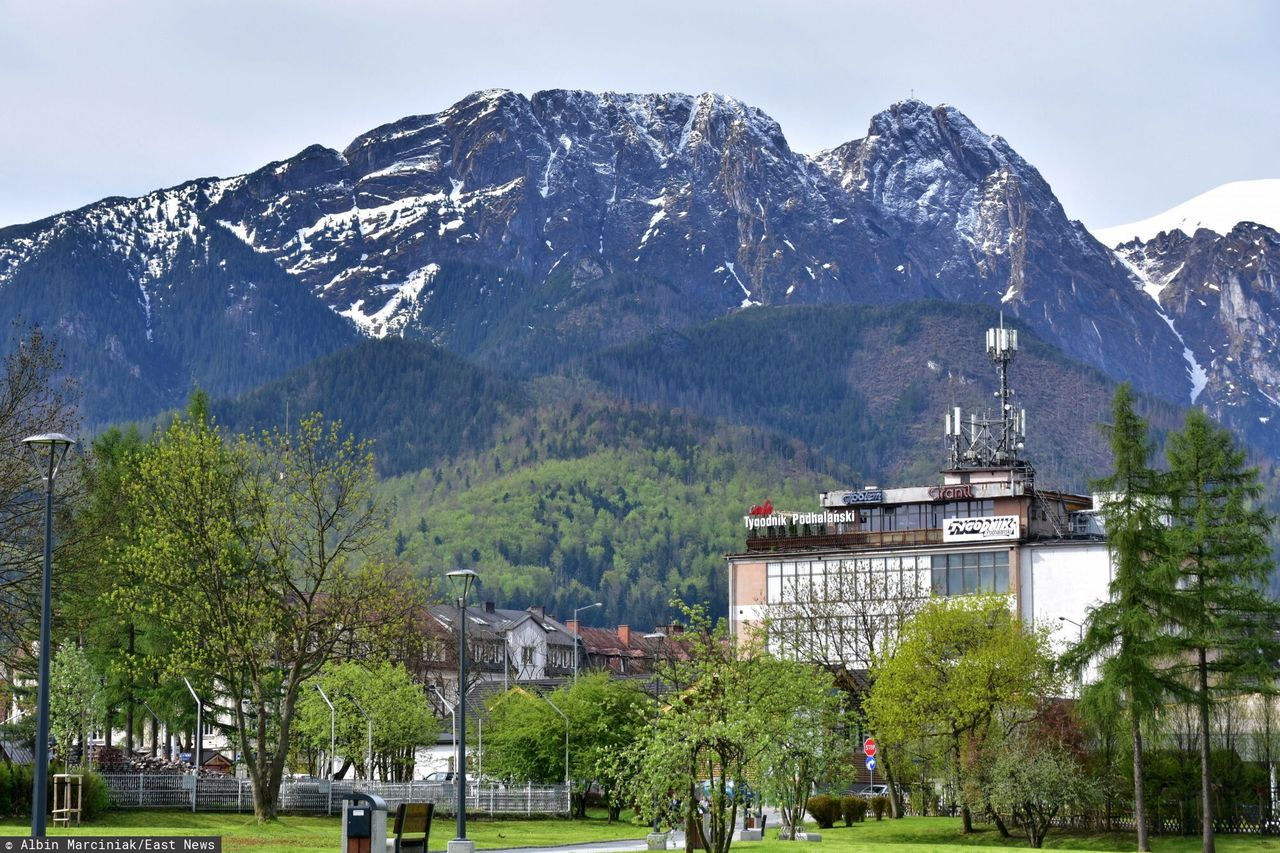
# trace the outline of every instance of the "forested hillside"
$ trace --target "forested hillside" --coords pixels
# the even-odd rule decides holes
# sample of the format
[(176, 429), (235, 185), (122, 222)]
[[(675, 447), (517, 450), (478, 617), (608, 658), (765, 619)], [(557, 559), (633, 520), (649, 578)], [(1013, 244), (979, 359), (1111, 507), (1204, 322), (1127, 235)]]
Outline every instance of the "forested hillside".
[[(981, 413), (993, 408), (998, 375), (984, 351), (985, 330), (1001, 322), (997, 311), (987, 307), (925, 302), (889, 307), (752, 308), (699, 327), (664, 333), (583, 361), (582, 370), (610, 394), (699, 412), (705, 416), (767, 429), (798, 439), (884, 486), (929, 481), (946, 462), (942, 436), (944, 414), (955, 406)], [(1009, 372), (1019, 406), (1026, 408), (1030, 436), (1026, 456), (1035, 464), (1045, 485), (1082, 490), (1111, 463), (1097, 425), (1106, 420), (1114, 384), (1094, 369), (1072, 362), (1022, 329), (1022, 347)], [(1141, 405), (1159, 435), (1181, 422), (1179, 406), (1146, 398)]]
[(540, 603), (564, 619), (573, 607), (602, 600), (606, 608), (588, 614), (598, 621), (649, 626), (669, 618), (668, 602), (673, 594), (689, 601), (707, 602), (720, 613), (727, 605), (723, 554), (743, 547), (742, 515), (767, 496), (780, 505), (812, 507), (817, 492), (848, 480), (797, 443), (757, 431), (715, 424), (705, 419), (647, 407), (590, 401), (543, 406), (502, 426), (494, 446), (385, 483), (384, 493), (395, 501), (396, 550), (415, 568), (438, 577), (450, 569), (473, 568), (481, 575), (479, 597), (516, 608)]
[(436, 465), (443, 459), (488, 448), (493, 443), (495, 426), (526, 411), (532, 404), (526, 385), (470, 363), (427, 342), (392, 338), (367, 341), (309, 364), (234, 401), (221, 401), (213, 409), (220, 423), (234, 431), (278, 428), (314, 410), (341, 421), (351, 434), (373, 441), (380, 474), (390, 476)]

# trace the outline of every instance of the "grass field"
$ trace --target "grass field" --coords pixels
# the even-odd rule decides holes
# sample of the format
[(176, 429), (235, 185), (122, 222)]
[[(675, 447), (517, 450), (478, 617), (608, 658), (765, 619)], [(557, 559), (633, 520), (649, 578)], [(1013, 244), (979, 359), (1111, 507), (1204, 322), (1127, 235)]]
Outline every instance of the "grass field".
[[(259, 827), (248, 815), (164, 811), (117, 811), (77, 830), (52, 829), (49, 834), (112, 835), (221, 835), (224, 851), (252, 851), (258, 853), (333, 853), (339, 849), (340, 825), (336, 818), (286, 816), (276, 823)], [(829, 853), (979, 853), (1029, 849), (1024, 838), (1001, 839), (994, 828), (982, 827), (970, 837), (961, 836), (958, 818), (910, 818), (900, 821), (872, 822), (824, 830), (820, 849)], [(643, 838), (647, 828), (625, 822), (610, 824), (595, 816), (583, 822), (553, 819), (495, 820), (474, 817), (468, 821), (468, 836), (476, 841), (478, 849), (543, 846), (629, 838)], [(1091, 834), (1054, 832), (1046, 841), (1046, 849), (1091, 851), (1106, 853), (1135, 850), (1132, 834)], [(1218, 853), (1280, 853), (1280, 838), (1253, 836), (1218, 836)], [(808, 845), (776, 840), (772, 826), (765, 842), (735, 842), (734, 849), (753, 853), (794, 853)], [(1200, 837), (1155, 836), (1152, 845), (1155, 853), (1199, 853)], [(441, 851), (454, 835), (455, 823), (447, 818), (433, 823), (429, 848)], [(0, 821), (0, 835), (28, 835), (29, 824), (21, 821)]]
[[(253, 851), (257, 853), (335, 853), (340, 847), (341, 826), (337, 817), (284, 816), (275, 824), (258, 825), (251, 815), (216, 813), (195, 813), (176, 811), (130, 811), (111, 812), (99, 819), (78, 828), (49, 827), (48, 835), (167, 835), (222, 836), (224, 851)], [(602, 817), (579, 821), (548, 819), (490, 819), (474, 817), (468, 819), (467, 834), (481, 850), (645, 837), (647, 829), (627, 822), (607, 823)], [(428, 846), (433, 850), (443, 850), (447, 841), (455, 836), (455, 821), (447, 816), (432, 823)], [(29, 820), (0, 820), (0, 835), (29, 835)]]

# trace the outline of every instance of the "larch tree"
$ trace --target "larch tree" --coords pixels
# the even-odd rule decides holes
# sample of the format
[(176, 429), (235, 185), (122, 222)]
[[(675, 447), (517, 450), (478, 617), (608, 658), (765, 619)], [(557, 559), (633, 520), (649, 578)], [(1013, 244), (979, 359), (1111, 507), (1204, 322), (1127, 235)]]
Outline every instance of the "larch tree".
[(1109, 600), (1089, 610), (1081, 641), (1065, 653), (1062, 663), (1068, 669), (1078, 672), (1091, 662), (1098, 662), (1099, 680), (1090, 690), (1096, 705), (1123, 708), (1127, 713), (1133, 757), (1134, 809), (1138, 851), (1150, 851), (1143, 779), (1143, 728), (1154, 718), (1166, 697), (1182, 688), (1165, 668), (1172, 650), (1167, 629), (1176, 576), (1169, 571), (1167, 529), (1162, 516), (1166, 508), (1163, 476), (1149, 465), (1154, 449), (1146, 421), (1136, 412), (1133, 391), (1126, 382), (1118, 387), (1112, 402), (1112, 422), (1103, 427), (1114, 459), (1114, 472), (1092, 485), (1103, 496), (1101, 508), (1113, 570)]
[(1166, 451), (1169, 465), (1168, 496), (1167, 571), (1178, 576), (1170, 610), (1175, 671), (1183, 669), (1194, 694), (1192, 700), (1198, 723), (1201, 778), (1203, 853), (1214, 853), (1214, 804), (1210, 712), (1224, 698), (1243, 692), (1269, 688), (1273, 663), (1280, 657), (1280, 644), (1273, 633), (1280, 620), (1280, 607), (1265, 594), (1274, 565), (1267, 537), (1273, 522), (1261, 505), (1262, 489), (1257, 470), (1246, 466), (1244, 451), (1237, 449), (1230, 432), (1215, 425), (1203, 411), (1194, 408), (1187, 414), (1183, 430), (1170, 436)]

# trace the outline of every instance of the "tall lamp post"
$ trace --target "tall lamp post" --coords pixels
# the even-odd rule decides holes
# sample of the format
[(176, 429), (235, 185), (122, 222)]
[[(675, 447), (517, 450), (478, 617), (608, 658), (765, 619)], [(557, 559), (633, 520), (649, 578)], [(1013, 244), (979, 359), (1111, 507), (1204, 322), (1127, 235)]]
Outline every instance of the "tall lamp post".
[(604, 606), (602, 602), (597, 602), (592, 604), (573, 609), (574, 633), (574, 669), (573, 678), (575, 685), (577, 680), (579, 667), (579, 646), (580, 642), (579, 621), (578, 614), (582, 611)]
[(31, 837), (45, 837), (46, 825), (49, 742), (49, 682), (51, 651), (51, 598), (52, 512), (54, 484), (59, 468), (74, 440), (62, 433), (46, 433), (25, 438), (23, 442), (29, 450), (46, 485), (44, 547), (41, 598), (41, 621), (39, 645), (39, 666), (37, 716), (37, 734), (34, 759)]
[(333, 763), (335, 750), (336, 734), (336, 709), (319, 684), (313, 685), (331, 711), (331, 719), (329, 749), (327, 756), (328, 769), (326, 776), (328, 783), (327, 809), (326, 814), (332, 814), (332, 784), (334, 773)]
[(459, 644), (458, 649), (458, 698), (457, 705), (458, 735), (456, 742), (457, 821), (456, 826), (457, 837), (447, 843), (447, 853), (474, 853), (475, 843), (466, 838), (466, 774), (465, 761), (466, 717), (466, 602), (470, 587), (478, 576), (474, 571), (468, 569), (450, 572), (446, 575), (454, 585), (458, 593)]
[[(1078, 630), (1078, 642), (1083, 643), (1083, 635), (1085, 626), (1081, 623), (1067, 617), (1059, 616), (1057, 618), (1059, 622), (1075, 625)], [(1078, 693), (1082, 691), (1083, 673), (1083, 667), (1076, 672), (1077, 689)]]
[[(654, 699), (654, 713), (655, 727), (658, 721), (660, 709), (659, 684), (657, 666), (657, 656), (653, 667)], [(658, 794), (654, 792), (654, 815), (652, 829), (652, 833), (656, 835), (660, 832)], [(660, 651), (665, 643), (666, 636), (664, 632), (657, 631), (649, 634), (645, 634), (643, 638), (647, 640), (656, 641)]]

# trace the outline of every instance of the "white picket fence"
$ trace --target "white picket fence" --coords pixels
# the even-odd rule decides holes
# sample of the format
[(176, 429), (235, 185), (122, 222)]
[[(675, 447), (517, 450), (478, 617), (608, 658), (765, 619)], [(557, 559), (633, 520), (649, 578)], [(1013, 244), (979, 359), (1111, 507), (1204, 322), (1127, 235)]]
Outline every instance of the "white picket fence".
[[(228, 811), (251, 812), (254, 807), (250, 780), (221, 776), (202, 776), (197, 779), (189, 774), (154, 774), (102, 773), (114, 808), (183, 808), (196, 811)], [(287, 779), (281, 785), (279, 810), (293, 813), (338, 814), (344, 797), (354, 792), (378, 794), (394, 809), (400, 802), (435, 802), (437, 815), (454, 815), (457, 798), (456, 783), (419, 781), (402, 783), (315, 780), (305, 781)], [(467, 809), (469, 813), (494, 814), (567, 814), (570, 810), (570, 791), (568, 785), (507, 785), (491, 783), (470, 783), (467, 787)]]

